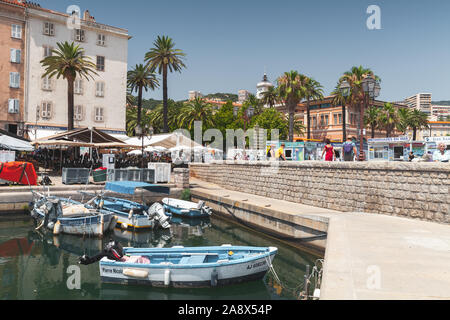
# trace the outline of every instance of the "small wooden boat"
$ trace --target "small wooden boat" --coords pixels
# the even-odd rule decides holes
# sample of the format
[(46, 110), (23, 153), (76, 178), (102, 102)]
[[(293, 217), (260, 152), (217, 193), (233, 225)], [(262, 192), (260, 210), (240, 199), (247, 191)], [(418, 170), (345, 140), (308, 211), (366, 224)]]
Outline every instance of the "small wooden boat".
[(38, 230), (44, 227), (56, 234), (64, 233), (67, 234), (93, 236), (102, 237), (108, 231), (112, 230), (116, 223), (115, 215), (110, 211), (102, 209), (97, 209), (73, 200), (59, 197), (45, 196), (33, 191), (35, 201), (32, 204), (31, 215), (39, 225)]
[(205, 205), (203, 201), (199, 201), (198, 203), (176, 199), (170, 198), (164, 198), (162, 201), (167, 215), (172, 214), (178, 215), (191, 218), (207, 217), (211, 215), (212, 211), (209, 207)]
[(154, 204), (150, 207), (144, 204), (116, 197), (108, 196), (104, 194), (106, 192), (134, 195), (137, 188), (152, 192), (168, 194), (171, 190), (167, 187), (155, 185), (142, 182), (126, 181), (117, 181), (115, 182), (107, 182), (104, 191), (104, 193), (95, 197), (90, 201), (98, 208), (102, 208), (113, 212), (117, 218), (117, 223), (121, 228), (142, 229), (154, 228), (160, 226), (165, 229), (170, 228), (170, 217), (166, 216), (164, 209), (161, 205)]
[(267, 272), (278, 250), (274, 247), (250, 247), (223, 245), (210, 247), (185, 247), (180, 246), (169, 248), (123, 248), (123, 256), (117, 261), (108, 256), (102, 257), (99, 264), (102, 283), (139, 284), (160, 287), (214, 287), (262, 279)]

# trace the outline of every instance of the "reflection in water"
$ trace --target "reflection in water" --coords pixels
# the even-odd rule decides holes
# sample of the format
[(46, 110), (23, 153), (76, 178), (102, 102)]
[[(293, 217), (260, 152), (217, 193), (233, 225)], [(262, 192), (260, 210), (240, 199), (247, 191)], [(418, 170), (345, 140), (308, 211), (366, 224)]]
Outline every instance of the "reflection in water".
[[(32, 221), (28, 219), (17, 221), (0, 221), (0, 299), (128, 299), (179, 300), (236, 299), (257, 299), (261, 300), (274, 299), (296, 299), (298, 295), (296, 288), (303, 280), (305, 265), (308, 264), (312, 266), (317, 258), (268, 238), (250, 232), (246, 229), (214, 218), (198, 219), (174, 218), (170, 230), (158, 230), (139, 232), (116, 229), (103, 239), (78, 237), (64, 234), (57, 236), (36, 232)], [(78, 265), (78, 257), (85, 254), (91, 256), (98, 254), (110, 239), (118, 240), (124, 247), (169, 247), (177, 245), (190, 246), (208, 246), (225, 244), (259, 246), (277, 246), (279, 251), (274, 261), (274, 268), (283, 285), (278, 284), (269, 272), (264, 280), (217, 288), (185, 289), (144, 287), (138, 286), (125, 286), (100, 283), (98, 264), (87, 266)], [(68, 290), (67, 281), (70, 275), (66, 270), (72, 265), (79, 266), (81, 271), (81, 290)]]

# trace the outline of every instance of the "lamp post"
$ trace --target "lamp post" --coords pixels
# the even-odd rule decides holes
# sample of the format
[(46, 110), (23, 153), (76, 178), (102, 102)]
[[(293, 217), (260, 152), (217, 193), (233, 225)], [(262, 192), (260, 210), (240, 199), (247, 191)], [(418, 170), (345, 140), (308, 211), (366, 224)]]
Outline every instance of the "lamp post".
[(138, 124), (135, 129), (136, 135), (140, 137), (142, 142), (141, 149), (141, 171), (142, 169), (141, 176), (141, 181), (144, 181), (144, 139), (147, 135), (151, 140), (154, 130), (152, 126), (149, 127), (148, 124), (145, 124), (144, 127)]
[(364, 146), (363, 142), (364, 140), (364, 118), (365, 108), (369, 106), (371, 100), (373, 100), (378, 97), (380, 93), (381, 87), (379, 83), (373, 75), (368, 75), (362, 82), (362, 89), (364, 93), (364, 100), (361, 105), (360, 112), (360, 130), (359, 134), (360, 138), (360, 144), (359, 161), (365, 161), (364, 150), (363, 151)]

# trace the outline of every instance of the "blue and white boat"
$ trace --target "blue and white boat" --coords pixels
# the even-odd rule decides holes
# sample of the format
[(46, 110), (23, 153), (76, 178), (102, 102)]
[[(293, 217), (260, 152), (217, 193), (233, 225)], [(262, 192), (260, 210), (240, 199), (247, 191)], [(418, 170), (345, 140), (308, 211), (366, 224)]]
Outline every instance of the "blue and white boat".
[(150, 285), (156, 287), (213, 287), (263, 279), (269, 268), (278, 250), (274, 247), (252, 247), (224, 245), (208, 247), (186, 247), (178, 246), (170, 248), (123, 248), (123, 256), (117, 261), (104, 256), (99, 262), (101, 281), (107, 283)]
[(137, 189), (141, 189), (156, 193), (170, 194), (170, 188), (168, 187), (150, 184), (144, 182), (124, 181), (118, 181), (114, 182), (107, 182), (103, 194), (94, 197), (91, 201), (96, 207), (105, 209), (114, 213), (117, 218), (117, 224), (125, 229), (129, 228), (134, 229), (145, 229), (160, 226), (165, 229), (170, 228), (169, 217), (165, 215), (165, 211), (161, 204), (155, 203), (151, 206), (120, 198), (105, 195), (106, 192), (112, 192), (122, 194), (134, 195)]
[(56, 235), (63, 233), (66, 234), (103, 237), (105, 233), (112, 230), (116, 223), (115, 215), (110, 211), (102, 209), (97, 209), (85, 204), (69, 199), (59, 197), (47, 196), (34, 192), (33, 191), (34, 199), (31, 210), (31, 216), (36, 220), (39, 225), (37, 229), (45, 228), (50, 230)]
[(169, 198), (163, 198), (162, 201), (167, 215), (173, 214), (189, 218), (194, 218), (207, 217), (211, 216), (212, 211), (202, 200), (197, 203), (177, 199)]

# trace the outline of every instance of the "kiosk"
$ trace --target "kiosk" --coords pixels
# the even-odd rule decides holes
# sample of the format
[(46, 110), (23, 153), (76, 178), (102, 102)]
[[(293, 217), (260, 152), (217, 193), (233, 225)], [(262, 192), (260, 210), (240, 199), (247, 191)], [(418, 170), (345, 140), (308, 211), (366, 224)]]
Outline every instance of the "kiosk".
[(368, 139), (368, 146), (369, 150), (368, 155), (368, 161), (408, 161), (408, 155), (411, 150), (412, 152), (412, 144), (408, 136), (401, 136), (399, 137)]

